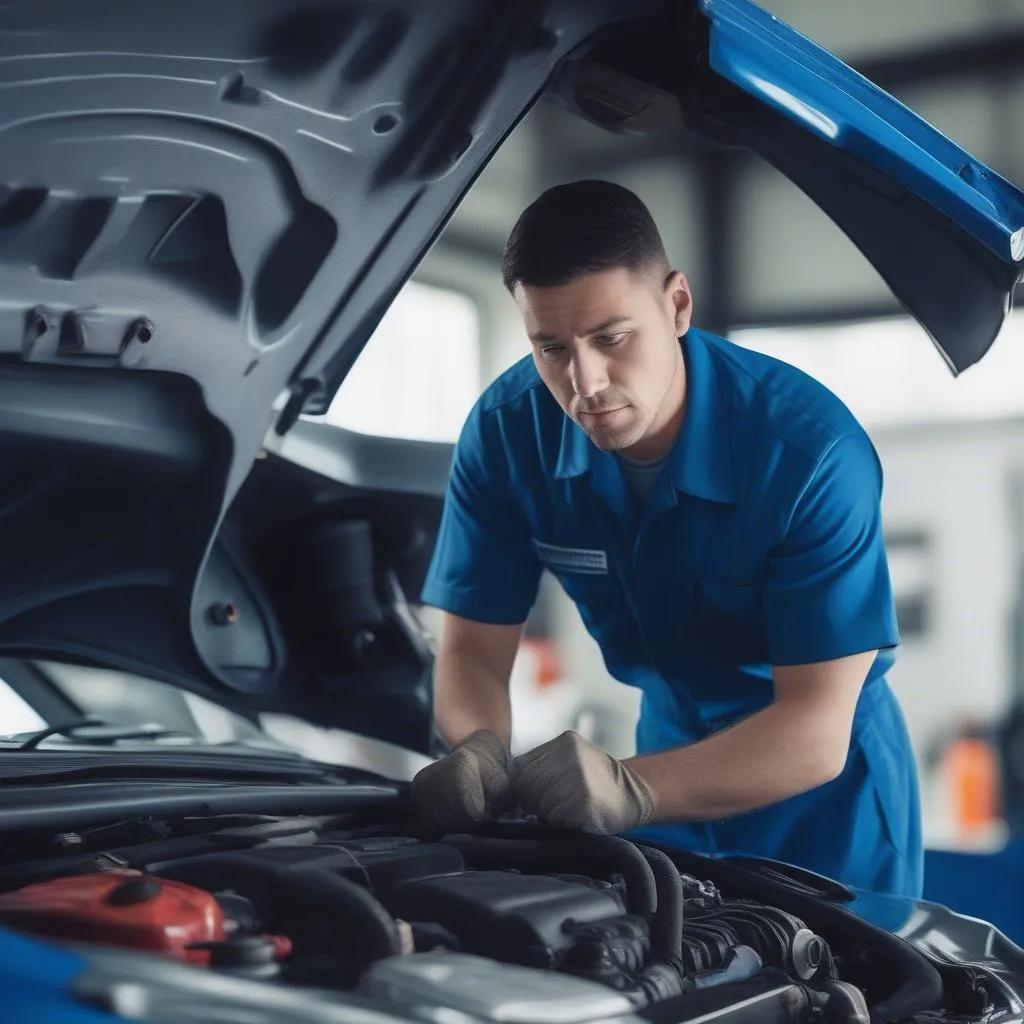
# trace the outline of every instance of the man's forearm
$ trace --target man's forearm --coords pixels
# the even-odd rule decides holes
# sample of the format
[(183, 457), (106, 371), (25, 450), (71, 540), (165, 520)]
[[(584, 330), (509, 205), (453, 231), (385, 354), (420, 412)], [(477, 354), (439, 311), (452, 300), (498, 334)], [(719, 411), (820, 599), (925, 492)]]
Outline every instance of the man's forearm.
[(726, 730), (688, 746), (630, 759), (625, 763), (648, 784), (654, 798), (654, 821), (712, 820), (724, 818), (767, 805), (808, 790), (833, 779), (842, 771), (848, 750), (849, 733), (829, 727), (815, 707), (776, 702)]
[(434, 677), (434, 710), (437, 727), (446, 741), (453, 746), (478, 729), (487, 729), (496, 733), (508, 748), (511, 731), (511, 710), (508, 686), (488, 665), (468, 652), (446, 652), (436, 661)]

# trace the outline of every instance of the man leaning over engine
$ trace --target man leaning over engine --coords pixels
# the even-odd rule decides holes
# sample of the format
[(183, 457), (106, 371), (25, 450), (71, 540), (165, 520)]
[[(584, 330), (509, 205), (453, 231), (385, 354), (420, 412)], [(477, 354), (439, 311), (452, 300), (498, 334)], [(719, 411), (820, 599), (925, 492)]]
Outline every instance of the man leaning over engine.
[[(835, 396), (799, 370), (695, 328), (689, 282), (670, 266), (658, 231), (644, 204), (626, 188), (587, 180), (550, 189), (521, 214), (502, 258), (504, 281), (521, 314), (533, 352), (492, 383), (472, 410), (457, 446), (439, 538), (422, 599), (445, 612), (435, 673), (435, 715), (452, 752), (418, 774), (413, 789), (417, 812), (430, 827), (454, 830), (515, 805), (554, 827), (601, 834), (629, 832), (696, 851), (759, 855), (801, 865), (849, 884), (914, 896), (921, 891), (922, 856), (916, 772), (904, 720), (886, 680), (898, 638), (880, 519), (881, 470), (874, 448), (859, 423)], [(543, 569), (558, 577), (601, 649), (610, 674), (643, 692), (636, 756), (619, 761), (571, 731), (510, 761), (509, 676)]]

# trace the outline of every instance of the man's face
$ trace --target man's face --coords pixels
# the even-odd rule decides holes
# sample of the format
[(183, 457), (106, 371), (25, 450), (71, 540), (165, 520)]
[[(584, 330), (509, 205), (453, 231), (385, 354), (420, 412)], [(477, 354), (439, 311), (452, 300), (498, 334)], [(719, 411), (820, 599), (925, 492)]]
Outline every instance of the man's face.
[(643, 458), (657, 457), (671, 444), (680, 423), (685, 384), (682, 354), (677, 340), (689, 327), (691, 305), (688, 284), (678, 271), (668, 276), (633, 273), (625, 268), (587, 274), (565, 285), (544, 287), (517, 284), (513, 293), (533, 348), (533, 357), (541, 378), (566, 413), (605, 451), (636, 450), (632, 453)]

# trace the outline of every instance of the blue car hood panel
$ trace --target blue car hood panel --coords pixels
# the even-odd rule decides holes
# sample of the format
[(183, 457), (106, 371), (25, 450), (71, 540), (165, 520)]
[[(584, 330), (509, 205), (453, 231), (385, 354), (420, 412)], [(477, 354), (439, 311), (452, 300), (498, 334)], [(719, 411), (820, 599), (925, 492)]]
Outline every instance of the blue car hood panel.
[[(1024, 194), (894, 99), (817, 45), (746, 0), (701, 0), (701, 10), (710, 22), (709, 67), (757, 103), (755, 107), (737, 103), (729, 130), (779, 167), (848, 233), (901, 301), (931, 335), (955, 373), (971, 365), (987, 352), (1007, 313), (1013, 289), (1024, 267)], [(798, 129), (786, 131), (779, 118)]]

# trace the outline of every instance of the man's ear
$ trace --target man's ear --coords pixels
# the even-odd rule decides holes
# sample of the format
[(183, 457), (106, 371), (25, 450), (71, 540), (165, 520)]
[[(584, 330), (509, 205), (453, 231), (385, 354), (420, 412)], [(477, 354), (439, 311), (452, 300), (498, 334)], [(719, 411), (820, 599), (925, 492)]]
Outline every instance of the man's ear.
[(675, 323), (675, 330), (678, 337), (684, 334), (689, 330), (692, 313), (692, 296), (688, 282), (684, 274), (678, 271), (672, 271), (665, 280), (665, 294), (673, 312)]

